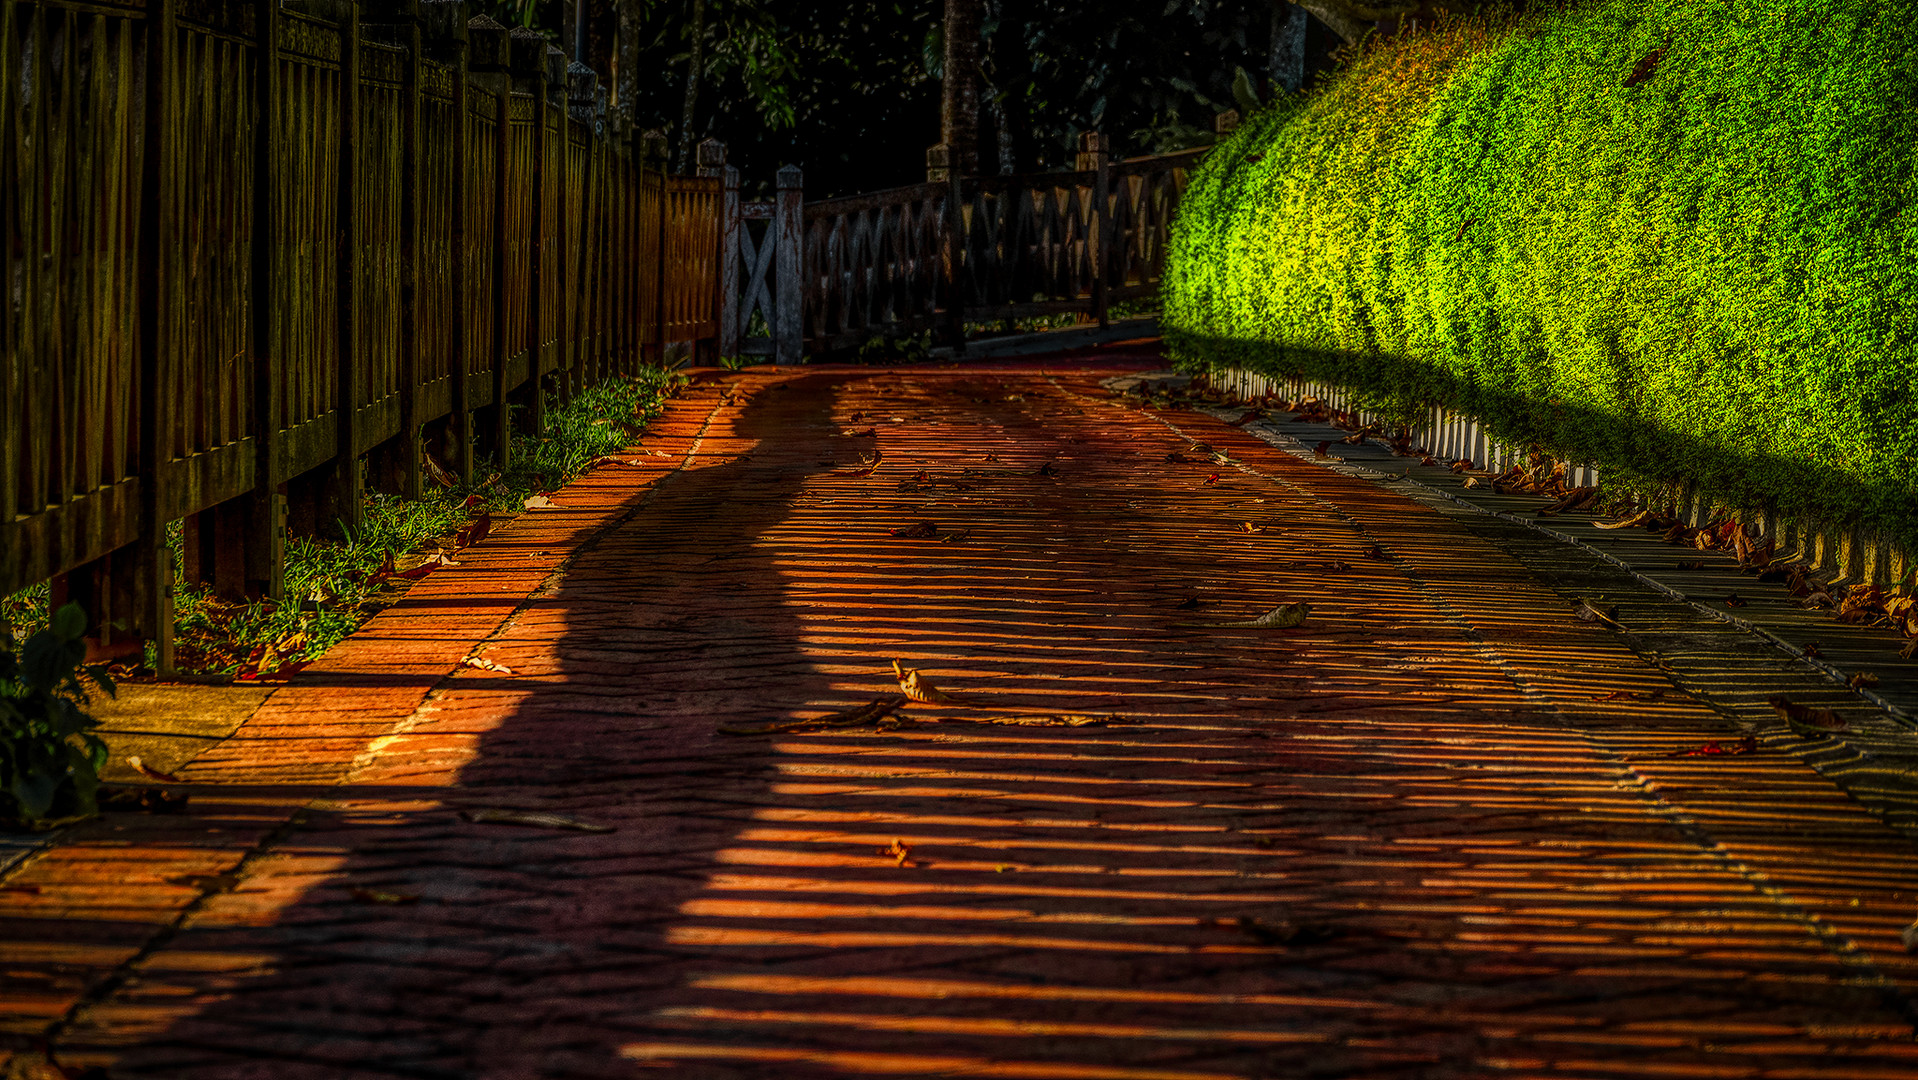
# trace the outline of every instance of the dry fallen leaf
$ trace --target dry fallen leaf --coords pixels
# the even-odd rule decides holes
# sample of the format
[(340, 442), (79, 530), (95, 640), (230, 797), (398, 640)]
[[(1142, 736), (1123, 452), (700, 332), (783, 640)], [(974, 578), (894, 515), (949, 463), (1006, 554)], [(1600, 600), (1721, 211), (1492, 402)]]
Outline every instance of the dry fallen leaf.
[(1203, 624), (1178, 624), (1186, 626), (1201, 626), (1209, 628), (1288, 628), (1301, 626), (1305, 623), (1312, 606), (1304, 601), (1280, 605), (1255, 619)]
[(1384, 561), (1390, 558), (1380, 544), (1374, 542), (1362, 553), (1362, 557), (1372, 560)]
[(1620, 626), (1615, 617), (1616, 607), (1603, 607), (1582, 598), (1574, 608), (1574, 613), (1581, 621), (1601, 623), (1615, 628)]
[(888, 535), (899, 538), (914, 539), (926, 539), (938, 535), (939, 527), (935, 522), (928, 520), (919, 522), (913, 525), (894, 528), (888, 530)]
[(182, 783), (182, 779), (173, 774), (153, 768), (144, 763), (139, 755), (129, 755), (125, 760), (132, 769), (144, 777), (163, 783)]
[(417, 895), (365, 887), (354, 887), (350, 894), (356, 899), (366, 903), (394, 906), (414, 904), (421, 898)]
[(1829, 708), (1814, 708), (1793, 702), (1779, 694), (1767, 699), (1769, 704), (1797, 735), (1808, 738), (1823, 738), (1835, 732), (1850, 730), (1848, 723)]
[(1813, 642), (1805, 645), (1803, 649), (1803, 656), (1814, 659), (1820, 659), (1823, 655), (1818, 643)]
[(545, 494), (536, 494), (527, 498), (524, 503), (524, 509), (554, 508), (558, 505)]
[(1204, 480), (1203, 483), (1208, 486), (1217, 484), (1220, 479), (1222, 474), (1214, 473)]
[(922, 865), (921, 861), (913, 859), (910, 845), (900, 839), (894, 838), (888, 847), (879, 850), (879, 854), (893, 857), (897, 865), (901, 867)]
[(1314, 449), (1314, 459), (1320, 461), (1327, 460), (1331, 457), (1329, 450), (1331, 444), (1329, 440), (1322, 440)]
[(1656, 71), (1666, 55), (1669, 44), (1656, 48), (1640, 59), (1621, 84), (1625, 88), (1633, 87), (1649, 79)]
[(422, 471), (435, 483), (442, 487), (454, 487), (457, 483), (457, 476), (442, 466), (428, 453), (422, 448), (421, 457)]
[(1595, 523), (1595, 527), (1604, 530), (1614, 530), (1642, 526), (1655, 517), (1650, 511), (1639, 511), (1619, 521)]
[(1749, 603), (1735, 594), (1728, 594), (1724, 601), (1727, 606), (1733, 608), (1743, 608)]
[(1262, 530), (1252, 522), (1246, 522), (1242, 522), (1241, 527), (1244, 532), (1250, 534), (1256, 534)]
[(511, 668), (481, 656), (470, 656), (463, 661), (463, 666), (510, 675), (514, 673)]
[(1687, 750), (1675, 751), (1665, 756), (1672, 757), (1723, 756), (1739, 756), (1757, 753), (1758, 748), (1755, 737), (1750, 734), (1736, 741), (1713, 740)]
[(1860, 672), (1853, 675), (1848, 681), (1848, 685), (1854, 689), (1874, 687), (1879, 684), (1879, 678), (1875, 674), (1867, 672)]
[(1010, 726), (1057, 726), (1070, 727), (1099, 726), (1111, 723), (1123, 723), (1123, 718), (1115, 714), (1102, 715), (1070, 714), (1049, 714), (1029, 716), (1000, 716), (980, 718), (950, 717), (937, 717), (932, 722), (941, 723), (967, 723)]
[(469, 822), (487, 824), (513, 825), (594, 833), (610, 833), (616, 831), (614, 827), (589, 823), (576, 818), (549, 812), (519, 810), (499, 808), (484, 808), (460, 811), (460, 817)]
[(901, 690), (912, 701), (923, 703), (949, 703), (955, 701), (953, 697), (941, 691), (925, 680), (918, 669), (905, 669), (900, 660), (894, 659), (893, 668)]

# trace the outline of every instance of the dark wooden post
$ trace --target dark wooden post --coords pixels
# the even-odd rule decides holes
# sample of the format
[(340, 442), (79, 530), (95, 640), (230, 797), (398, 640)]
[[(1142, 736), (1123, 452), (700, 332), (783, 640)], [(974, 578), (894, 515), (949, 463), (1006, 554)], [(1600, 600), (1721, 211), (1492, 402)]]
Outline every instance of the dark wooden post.
[(473, 410), (467, 367), (470, 346), (465, 308), (467, 296), (466, 224), (471, 188), (468, 140), (467, 29), (467, 0), (421, 0), (422, 50), (450, 68), (453, 188), (448, 193), (451, 221), (448, 243), (449, 292), (454, 306), (447, 314), (451, 380), (446, 454), (454, 470), (470, 480), (475, 476)]
[(422, 419), (418, 413), (421, 384), (419, 292), (421, 253), (421, 56), (420, 0), (377, 0), (378, 7), (372, 9), (382, 38), (405, 49), (399, 98), (401, 114), (400, 239), (399, 432), (381, 470), (389, 483), (396, 478), (402, 498), (419, 499), (421, 492)]
[(1090, 272), (1092, 313), (1102, 329), (1109, 324), (1108, 306), (1112, 240), (1111, 233), (1112, 215), (1109, 208), (1110, 168), (1109, 142), (1106, 136), (1098, 132), (1083, 132), (1080, 137), (1080, 149), (1075, 164), (1077, 171), (1094, 173), (1088, 232), (1085, 238), (1087, 263)]
[[(726, 145), (713, 137), (697, 143), (695, 155), (698, 177), (723, 179), (726, 170)], [(692, 342), (694, 363), (716, 363), (714, 352), (721, 352), (719, 339)], [(719, 228), (715, 243), (722, 242), (724, 235), (724, 196), (722, 191), (719, 213)], [(719, 274), (724, 264), (723, 248), (714, 264), (715, 286), (720, 286)], [(715, 305), (723, 304), (724, 287), (716, 287), (712, 293)], [(718, 321), (723, 324), (723, 311), (714, 311)]]
[(666, 257), (669, 249), (668, 230), (671, 221), (670, 204), (670, 178), (668, 171), (667, 143), (663, 132), (649, 132), (647, 143), (647, 156), (649, 163), (656, 160), (660, 181), (660, 196), (658, 205), (655, 252), (651, 255), (655, 271), (655, 361), (663, 365), (666, 357), (668, 326), (669, 321), (666, 306)]
[(285, 571), (286, 499), (280, 488), (287, 468), (281, 433), (281, 368), (278, 294), (282, 227), (278, 209), (281, 178), (281, 105), (278, 52), (280, 0), (255, 0), (257, 43), (253, 92), (256, 111), (252, 201), (253, 225), (249, 289), (251, 300), (251, 346), (254, 359), (252, 394), (256, 481), (243, 512), (245, 520), (244, 560), (246, 589), (276, 600), (283, 599)]
[(739, 194), (739, 172), (734, 166), (725, 166), (723, 170), (723, 188), (721, 210), (719, 274), (717, 295), (720, 306), (718, 351), (722, 360), (739, 357), (741, 331), (741, 268), (739, 232), (742, 227)]
[(341, 54), (340, 65), (341, 100), (338, 196), (337, 394), (335, 402), (336, 448), (321, 504), (320, 528), (333, 519), (354, 533), (360, 528), (362, 503), (358, 414), (361, 403), (362, 369), (367, 359), (359, 353), (359, 268), (361, 240), (357, 209), (361, 168), (360, 101), (361, 30), (357, 0), (342, 0), (339, 6)]
[(506, 389), (506, 361), (512, 350), (507, 338), (507, 297), (506, 292), (508, 167), (510, 160), (509, 108), (510, 104), (510, 38), (507, 29), (486, 16), (477, 16), (468, 21), (469, 68), (479, 92), (494, 97), (497, 118), (492, 191), (475, 194), (489, 202), (492, 334), (490, 422), (484, 426), (489, 449), (500, 466), (506, 466), (510, 455), (510, 435)]
[[(145, 100), (146, 143), (142, 175), (139, 301), (139, 399), (138, 468), (140, 486), (138, 537), (135, 544), (61, 576), (50, 588), (50, 608), (72, 598), (85, 606), (97, 656), (127, 653), (142, 637), (156, 642), (160, 671), (173, 671), (172, 553), (164, 544), (169, 449), (162, 435), (170, 429), (170, 403), (161, 392), (163, 369), (176, 313), (167, 246), (178, 241), (177, 206), (167, 195), (178, 166), (174, 87), (179, 76), (175, 0), (153, 0), (148, 10)], [(116, 630), (114, 622), (135, 623)]]
[(596, 351), (598, 339), (593, 330), (595, 286), (598, 277), (590, 260), (602, 215), (591, 212), (595, 197), (593, 159), (596, 140), (593, 136), (598, 86), (596, 72), (577, 60), (566, 67), (567, 110), (562, 145), (569, 170), (572, 166), (571, 132), (575, 127), (582, 132), (585, 149), (578, 186), (581, 198), (571, 211), (578, 216), (579, 251), (565, 250), (563, 271), (575, 315), (561, 333), (568, 339), (567, 392), (569, 396), (602, 376)]
[(543, 296), (545, 228), (544, 195), (547, 168), (545, 126), (548, 95), (547, 44), (542, 36), (526, 27), (511, 30), (511, 69), (516, 89), (532, 97), (532, 156), (527, 196), (531, 207), (527, 296), (507, 299), (525, 303), (528, 332), (526, 381), (518, 390), (526, 408), (525, 430), (536, 435), (544, 432), (543, 370), (544, 356)]
[(803, 237), (803, 174), (798, 166), (787, 165), (776, 173), (776, 196), (774, 212), (775, 324), (773, 328), (775, 360), (777, 364), (799, 364), (802, 360), (803, 324), (803, 293), (800, 272)]
[(952, 165), (951, 150), (946, 144), (937, 144), (928, 148), (926, 155), (928, 183), (945, 183), (943, 230), (945, 235), (943, 284), (945, 305), (944, 336), (956, 355), (963, 355), (965, 348), (964, 320), (965, 270), (962, 260), (965, 246), (965, 221), (962, 203), (962, 176)]

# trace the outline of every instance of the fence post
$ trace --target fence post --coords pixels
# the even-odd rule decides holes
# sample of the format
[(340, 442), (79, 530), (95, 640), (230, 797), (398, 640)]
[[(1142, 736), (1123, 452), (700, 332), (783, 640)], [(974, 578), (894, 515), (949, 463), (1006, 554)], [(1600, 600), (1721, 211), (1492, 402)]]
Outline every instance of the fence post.
[(505, 276), (507, 257), (507, 184), (510, 155), (510, 37), (506, 28), (483, 14), (468, 21), (469, 48), (468, 71), (476, 77), (468, 83), (494, 99), (496, 121), (493, 154), (493, 189), (482, 197), (489, 199), (489, 247), (491, 308), (490, 403), (491, 414), (482, 428), (476, 417), (475, 434), (483, 432), (498, 465), (504, 467), (510, 460), (510, 437), (504, 368), (511, 349), (506, 337), (507, 319)]
[(590, 255), (597, 247), (593, 239), (605, 215), (591, 209), (596, 195), (594, 160), (598, 141), (594, 136), (596, 106), (598, 94), (597, 75), (591, 68), (577, 61), (566, 67), (567, 113), (566, 137), (561, 140), (569, 170), (572, 166), (571, 131), (574, 124), (583, 129), (583, 152), (578, 182), (579, 200), (572, 210), (578, 217), (578, 251), (565, 250), (565, 274), (574, 315), (564, 332), (570, 339), (567, 390), (569, 396), (603, 375), (596, 350), (598, 339), (593, 331), (598, 277)]
[(776, 279), (774, 300), (777, 313), (774, 330), (775, 363), (782, 365), (800, 363), (802, 359), (803, 286), (800, 279), (801, 247), (803, 240), (802, 172), (798, 166), (787, 165), (776, 173), (776, 192), (774, 230), (776, 234), (774, 255)]
[(419, 0), (380, 0), (380, 22), (390, 24), (389, 34), (406, 50), (399, 98), (401, 107), (400, 238), (399, 359), (400, 428), (389, 466), (396, 471), (401, 497), (416, 500), (421, 494), (422, 421), (419, 415), (419, 394), (421, 387), (419, 286), (421, 254), (421, 151), (420, 132), (422, 43)]
[[(164, 438), (172, 411), (160, 388), (174, 314), (173, 285), (164, 271), (170, 261), (165, 245), (177, 239), (176, 206), (166, 195), (178, 167), (174, 120), (177, 53), (176, 0), (155, 0), (149, 8), (145, 128), (148, 138), (141, 182), (139, 318), (139, 390), (138, 473), (140, 480), (138, 536), (131, 550), (121, 549), (58, 577), (50, 586), (50, 610), (71, 597), (86, 607), (89, 634), (98, 643), (93, 658), (118, 655), (144, 637), (156, 642), (160, 671), (170, 673), (174, 667), (171, 553), (164, 545), (168, 446)], [(129, 628), (133, 641), (117, 641), (113, 623), (123, 618), (116, 601), (125, 602), (137, 625)]]
[[(698, 177), (723, 179), (727, 170), (725, 142), (709, 137), (697, 144), (695, 156)], [(724, 314), (721, 310), (714, 312), (721, 327), (718, 339), (709, 342), (695, 341), (692, 345), (695, 362), (717, 362), (714, 356), (699, 356), (704, 350), (713, 350), (727, 356), (722, 349)], [(714, 266), (717, 287), (713, 295), (715, 305), (723, 304), (726, 292), (719, 276), (725, 261), (722, 247)], [(723, 242), (725, 234), (723, 195), (722, 191), (719, 219), (718, 235), (714, 239), (715, 243)]]
[(1111, 214), (1108, 208), (1110, 159), (1108, 138), (1101, 132), (1085, 132), (1080, 135), (1080, 150), (1075, 163), (1077, 170), (1093, 172), (1095, 176), (1091, 196), (1091, 216), (1086, 242), (1088, 247), (1087, 259), (1092, 278), (1092, 312), (1102, 329), (1108, 325), (1109, 289), (1111, 242), (1110, 232)]
[(720, 307), (718, 351), (722, 360), (739, 356), (741, 328), (740, 295), (740, 250), (739, 233), (741, 226), (739, 191), (739, 174), (737, 168), (727, 165), (723, 171), (723, 189), (721, 214), (718, 295)]
[[(532, 101), (532, 150), (526, 190), (519, 195), (530, 203), (530, 216), (525, 258), (529, 260), (526, 277), (527, 293), (519, 297), (505, 293), (505, 275), (500, 281), (502, 306), (518, 303), (525, 306), (526, 341), (505, 346), (509, 359), (514, 344), (522, 344), (526, 351), (527, 374), (520, 387), (505, 387), (503, 371), (501, 382), (507, 397), (500, 398), (499, 435), (502, 457), (512, 434), (508, 396), (530, 397), (526, 428), (539, 433), (544, 418), (538, 405), (540, 374), (540, 279), (542, 210), (540, 178), (544, 144), (545, 72), (544, 55), (546, 40), (530, 28), (519, 27), (509, 31), (509, 67), (513, 89), (530, 94)], [(512, 136), (509, 118), (512, 94), (510, 90), (502, 98), (502, 146), (507, 148), (506, 161), (510, 163)], [(503, 161), (502, 178), (507, 172)]]
[(670, 208), (671, 195), (669, 181), (666, 139), (662, 131), (649, 131), (645, 139), (646, 156), (649, 161), (656, 161), (659, 176), (660, 192), (656, 225), (656, 246), (654, 256), (655, 280), (655, 306), (656, 362), (664, 365), (666, 361), (668, 323), (666, 279), (666, 259), (668, 248), (668, 228), (671, 219)]
[(361, 523), (362, 490), (358, 456), (361, 368), (365, 358), (360, 355), (358, 339), (360, 230), (357, 211), (361, 149), (359, 92), (360, 88), (361, 28), (357, 2), (340, 7), (340, 69), (341, 103), (338, 194), (337, 351), (339, 358), (338, 392), (335, 403), (337, 448), (328, 473), (316, 526), (322, 528), (329, 517), (336, 520), (348, 530), (357, 534)]
[(422, 0), (422, 46), (450, 68), (453, 185), (448, 194), (451, 223), (447, 264), (450, 277), (448, 294), (453, 299), (447, 329), (451, 357), (449, 418), (445, 433), (447, 458), (458, 475), (472, 480), (475, 464), (472, 408), (468, 371), (470, 345), (466, 307), (468, 283), (465, 253), (469, 180), (466, 0)]
[[(958, 170), (953, 168), (950, 147), (945, 144), (935, 144), (926, 151), (928, 183), (946, 183), (944, 224), (945, 238), (944, 253), (946, 293), (945, 334), (955, 355), (963, 355), (965, 351), (964, 312), (966, 285), (963, 257), (965, 253), (965, 220), (962, 202), (962, 178)], [(937, 297), (932, 304), (936, 315)]]
[(278, 48), (280, 0), (257, 0), (255, 6), (257, 39), (253, 89), (255, 104), (250, 282), (251, 345), (254, 362), (252, 393), (256, 481), (243, 511), (245, 587), (277, 601), (284, 595), (286, 508), (279, 486), (286, 467), (284, 444), (280, 433), (282, 409), (279, 344), (280, 219), (278, 194), (281, 181), (279, 52)]
[(701, 177), (714, 178), (722, 176), (726, 161), (726, 144), (715, 138), (708, 138), (697, 144), (696, 151), (697, 175)]

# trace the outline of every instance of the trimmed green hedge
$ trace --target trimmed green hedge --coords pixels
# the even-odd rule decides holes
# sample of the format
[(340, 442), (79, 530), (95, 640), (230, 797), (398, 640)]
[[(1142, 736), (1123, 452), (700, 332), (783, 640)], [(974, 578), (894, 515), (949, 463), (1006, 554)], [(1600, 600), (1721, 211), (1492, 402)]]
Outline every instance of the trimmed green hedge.
[[(1861, 519), (1918, 536), (1918, 250), (1912, 162), (1918, 153), (1918, 30), (1907, 7), (1842, 0), (1599, 0), (1580, 9), (1537, 16), (1463, 18), (1365, 50), (1317, 91), (1266, 110), (1210, 155), (1184, 196), (1165, 284), (1165, 327), (1175, 356), (1188, 368), (1239, 366), (1337, 381), (1406, 407), (1438, 401), (1477, 414), (1505, 438), (1597, 462), (1617, 477), (1693, 482), (1722, 499), (1835, 522)], [(1659, 48), (1663, 59), (1635, 86), (1622, 85)]]

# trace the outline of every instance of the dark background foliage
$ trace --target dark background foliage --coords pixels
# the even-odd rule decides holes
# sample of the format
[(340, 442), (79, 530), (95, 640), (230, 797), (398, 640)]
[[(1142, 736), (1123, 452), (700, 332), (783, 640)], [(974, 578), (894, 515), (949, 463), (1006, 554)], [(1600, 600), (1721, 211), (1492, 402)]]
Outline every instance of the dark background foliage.
[[(780, 165), (801, 165), (810, 199), (922, 181), (925, 149), (938, 141), (943, 0), (853, 0), (829, 5), (803, 0), (705, 0), (703, 77), (694, 113), (693, 134), (721, 138), (749, 191), (768, 184)], [(1242, 107), (1245, 88), (1269, 101), (1274, 23), (1288, 8), (1271, 0), (1146, 0), (1105, 4), (1060, 0), (985, 0), (982, 39), (981, 168), (989, 172), (1069, 168), (1079, 132), (1103, 130), (1122, 156), (1179, 148), (1206, 140), (1218, 111)], [(620, 86), (638, 129), (661, 128), (678, 140), (692, 28), (692, 0), (603, 0), (603, 9), (588, 2), (586, 60)], [(572, 53), (569, 15), (561, 0), (545, 0), (530, 16)], [(1314, 20), (1307, 39), (1307, 71), (1323, 69), (1338, 39)], [(495, 17), (517, 21), (516, 10), (504, 5)], [(1241, 68), (1249, 76), (1236, 97), (1233, 85)], [(611, 68), (622, 61), (629, 71), (614, 80)]]

